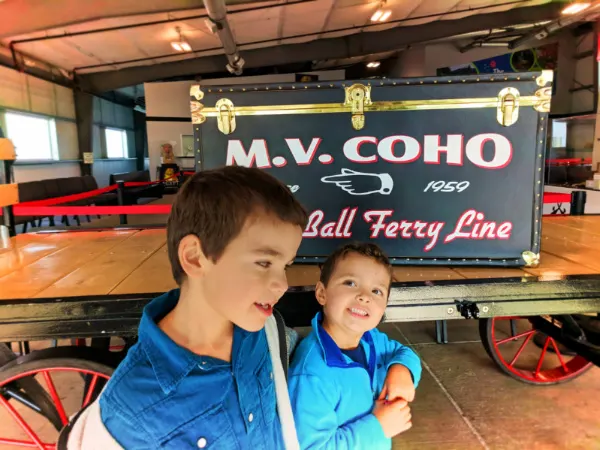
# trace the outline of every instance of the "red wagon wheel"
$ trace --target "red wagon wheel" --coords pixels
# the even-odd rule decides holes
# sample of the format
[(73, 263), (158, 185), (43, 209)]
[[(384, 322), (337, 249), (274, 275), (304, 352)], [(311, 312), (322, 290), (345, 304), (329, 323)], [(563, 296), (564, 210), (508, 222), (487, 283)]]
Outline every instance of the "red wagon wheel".
[[(0, 421), (3, 425), (0, 429), (0, 444), (17, 447), (34, 448), (45, 450), (56, 449), (56, 443), (60, 431), (68, 422), (71, 417), (97, 397), (114, 370), (117, 361), (108, 356), (83, 348), (63, 347), (34, 352), (11, 362), (0, 368)], [(46, 396), (51, 397), (53, 410), (49, 412), (47, 402), (44, 402)], [(32, 383), (37, 385), (38, 389), (30, 390)], [(59, 424), (53, 419), (57, 416), (61, 419)], [(40, 388), (45, 390), (40, 397)]]
[(579, 355), (575, 355), (570, 352), (552, 338), (535, 329), (526, 317), (497, 317), (489, 319), (480, 320), (479, 329), (482, 342), (488, 354), (503, 372), (515, 379), (527, 383), (537, 385), (548, 385), (562, 383), (576, 378), (591, 368), (593, 364)]

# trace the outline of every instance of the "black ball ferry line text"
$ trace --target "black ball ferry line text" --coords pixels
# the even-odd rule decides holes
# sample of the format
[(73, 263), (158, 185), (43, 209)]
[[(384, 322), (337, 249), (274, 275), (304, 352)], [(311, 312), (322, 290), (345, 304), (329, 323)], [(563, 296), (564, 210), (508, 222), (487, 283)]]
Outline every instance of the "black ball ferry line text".
[[(514, 226), (511, 222), (504, 222), (486, 221), (484, 213), (471, 209), (462, 213), (455, 224), (447, 224), (441, 221), (429, 222), (418, 220), (392, 220), (394, 211), (390, 209), (365, 211), (362, 215), (362, 219), (370, 225), (370, 238), (405, 239), (421, 239), (425, 241), (424, 251), (429, 252), (442, 241), (444, 245), (458, 239), (479, 240), (509, 240)], [(321, 210), (315, 210), (310, 215), (308, 224), (303, 234), (303, 238), (336, 238), (347, 239), (352, 238), (352, 228), (358, 214), (358, 207), (347, 207), (342, 210), (337, 220), (333, 221), (325, 221), (325, 213)], [(442, 234), (447, 227), (451, 232), (442, 239)]]

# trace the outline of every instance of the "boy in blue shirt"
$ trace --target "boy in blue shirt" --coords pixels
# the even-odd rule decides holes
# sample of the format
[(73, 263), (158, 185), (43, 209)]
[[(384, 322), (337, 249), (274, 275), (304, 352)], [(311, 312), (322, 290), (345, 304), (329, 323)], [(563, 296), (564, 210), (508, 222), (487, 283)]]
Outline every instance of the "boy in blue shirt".
[(278, 414), (273, 369), (264, 328), (274, 306), (287, 289), (286, 269), (294, 260), (308, 216), (286, 186), (263, 171), (241, 167), (227, 167), (197, 173), (183, 186), (174, 203), (167, 225), (167, 245), (173, 276), (180, 287), (155, 299), (145, 307), (139, 328), (139, 340), (130, 350), (109, 381), (99, 400), (100, 420), (89, 419), (74, 432), (77, 436), (69, 441), (70, 448), (79, 448), (77, 441), (90, 441), (90, 435), (108, 430), (110, 439), (95, 442), (86, 448), (167, 449), (234, 449), (273, 450), (286, 448)]
[(381, 322), (387, 303), (391, 282), (391, 266), (388, 259), (375, 244), (345, 244), (334, 252), (323, 265), (319, 283), (316, 287), (316, 296), (323, 309), (312, 321), (312, 332), (298, 345), (290, 366), (289, 389), (301, 449), (371, 450), (391, 448), (391, 438), (411, 427), (411, 417), (408, 402), (413, 401), (421, 373), (421, 362), (412, 350), (389, 338), (375, 328)]

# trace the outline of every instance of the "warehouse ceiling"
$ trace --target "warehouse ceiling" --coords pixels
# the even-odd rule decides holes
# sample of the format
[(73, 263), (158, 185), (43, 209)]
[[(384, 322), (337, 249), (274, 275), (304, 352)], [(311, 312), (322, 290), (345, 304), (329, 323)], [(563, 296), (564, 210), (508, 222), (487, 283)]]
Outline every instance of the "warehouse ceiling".
[[(0, 5), (0, 62), (33, 72), (48, 69), (57, 77), (76, 82), (85, 89), (97, 92), (110, 91), (151, 81), (192, 77), (225, 72), (226, 64), (240, 61), (239, 73), (263, 67), (298, 64), (315, 68), (331, 68), (396, 54), (408, 46), (430, 41), (496, 32), (511, 32), (511, 26), (522, 24), (522, 30), (534, 29), (558, 18), (565, 3), (547, 0), (286, 0), (279, 1), (227, 0), (225, 22), (209, 20), (209, 12), (201, 0), (146, 0), (142, 2), (115, 0), (51, 0), (4, 0)], [(222, 23), (231, 29), (230, 58), (225, 57)], [(220, 0), (207, 0), (207, 6), (218, 4)], [(372, 19), (377, 11), (381, 12), (379, 22)]]

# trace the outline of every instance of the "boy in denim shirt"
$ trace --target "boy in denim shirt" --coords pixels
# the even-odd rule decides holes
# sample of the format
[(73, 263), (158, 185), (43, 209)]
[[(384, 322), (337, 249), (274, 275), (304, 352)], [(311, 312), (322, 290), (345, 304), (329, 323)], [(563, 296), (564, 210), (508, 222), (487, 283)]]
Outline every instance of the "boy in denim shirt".
[(421, 373), (420, 359), (412, 350), (389, 338), (375, 328), (381, 321), (387, 304), (391, 282), (391, 267), (388, 259), (375, 244), (346, 244), (334, 252), (323, 265), (320, 280), (316, 288), (316, 296), (323, 309), (313, 320), (311, 333), (298, 345), (290, 366), (289, 389), (301, 449), (371, 450), (391, 448), (391, 438), (411, 427), (411, 415), (407, 402), (413, 401)]
[[(139, 328), (139, 340), (116, 370), (99, 399), (101, 425), (115, 441), (105, 444), (93, 441), (93, 448), (124, 448), (133, 450), (198, 448), (267, 450), (285, 448), (277, 407), (272, 361), (270, 357), (264, 328), (274, 306), (287, 289), (286, 269), (294, 260), (307, 220), (306, 212), (285, 185), (263, 171), (240, 167), (224, 168), (196, 173), (184, 186), (176, 198), (167, 225), (167, 245), (173, 275), (179, 288), (156, 298), (145, 307)], [(98, 428), (98, 420), (74, 431), (80, 443)]]

